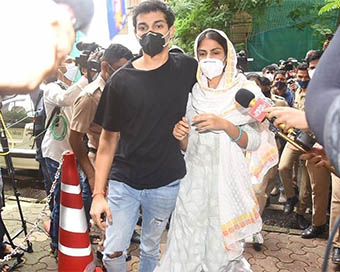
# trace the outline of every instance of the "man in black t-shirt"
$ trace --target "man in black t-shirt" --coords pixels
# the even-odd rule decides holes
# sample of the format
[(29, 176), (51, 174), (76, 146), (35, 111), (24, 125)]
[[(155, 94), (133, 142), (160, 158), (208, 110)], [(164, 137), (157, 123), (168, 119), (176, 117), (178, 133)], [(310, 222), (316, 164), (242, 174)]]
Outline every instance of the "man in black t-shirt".
[[(185, 165), (178, 142), (172, 135), (173, 126), (185, 115), (188, 94), (196, 80), (197, 62), (192, 58), (183, 54), (168, 54), (168, 43), (174, 34), (174, 15), (169, 6), (159, 0), (147, 0), (135, 8), (133, 18), (136, 36), (142, 47), (143, 55), (130, 61), (113, 75), (107, 83), (100, 101), (94, 121), (103, 127), (97, 152), (95, 184), (91, 214), (97, 224), (102, 228), (106, 228), (105, 254), (103, 259), (109, 271), (125, 271), (126, 265), (124, 254), (129, 247), (130, 239), (139, 216), (139, 209), (142, 208), (143, 218), (139, 271), (151, 272), (157, 264), (160, 250), (160, 240), (169, 217), (175, 206), (180, 180), (186, 174)], [(100, 214), (105, 212), (109, 224), (100, 223)], [(109, 178), (108, 201), (104, 198), (108, 176)]]

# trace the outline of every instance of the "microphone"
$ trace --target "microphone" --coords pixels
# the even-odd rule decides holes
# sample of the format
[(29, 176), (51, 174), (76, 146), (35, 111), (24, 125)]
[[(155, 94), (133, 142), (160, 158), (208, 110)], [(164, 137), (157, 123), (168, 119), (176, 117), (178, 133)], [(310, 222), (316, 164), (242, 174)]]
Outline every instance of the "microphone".
[[(270, 99), (266, 100), (265, 100), (261, 98), (255, 99), (255, 95), (247, 89), (242, 88), (235, 94), (235, 99), (242, 107), (246, 108), (250, 107), (251, 108), (248, 113), (252, 118), (261, 123), (262, 122), (266, 119), (267, 119), (266, 114), (264, 111), (266, 108), (275, 106), (275, 105)], [(279, 124), (279, 128), (283, 130), (285, 129), (285, 124)], [(290, 128), (287, 133), (292, 133), (294, 132), (294, 128)], [(270, 123), (274, 122), (276, 118), (275, 117), (270, 120), (268, 119)]]
[[(278, 129), (274, 127), (273, 122), (275, 121), (275, 117), (269, 120), (266, 116), (264, 109), (272, 106), (271, 104), (260, 98), (256, 99), (254, 94), (248, 90), (242, 88), (235, 94), (235, 99), (242, 107), (246, 108), (250, 107), (251, 109), (247, 112), (251, 117), (260, 122), (263, 122), (264, 119), (266, 119), (270, 122), (269, 129), (277, 135), (285, 140), (304, 153), (306, 153), (312, 148), (316, 141), (314, 137), (301, 130), (294, 128), (290, 128), (287, 135)], [(325, 166), (328, 170), (336, 175), (338, 175), (334, 168), (330, 166), (326, 165)], [(280, 124), (278, 128), (284, 129), (284, 124)], [(288, 136), (293, 136), (293, 139)]]
[(254, 94), (248, 90), (242, 88), (237, 92), (235, 96), (235, 100), (243, 107), (246, 108), (250, 107), (251, 108), (248, 113), (251, 117), (261, 123), (266, 117), (266, 113), (263, 111), (267, 108), (272, 106), (271, 105), (260, 98), (256, 99)]
[[(268, 119), (264, 110), (269, 107), (274, 106), (261, 98), (255, 99), (255, 95), (247, 89), (242, 88), (235, 94), (235, 99), (242, 107), (246, 108), (250, 107), (251, 109), (247, 112), (251, 117), (261, 123), (266, 119), (270, 122), (270, 130), (294, 146), (304, 153), (311, 149), (315, 142), (314, 138), (302, 131), (297, 129), (293, 128), (288, 129), (288, 135), (284, 134), (283, 132), (278, 130), (277, 128), (273, 127), (273, 123), (276, 118)], [(282, 130), (285, 128), (285, 124), (279, 124), (278, 128)], [(295, 137), (295, 139), (291, 139), (289, 136)]]

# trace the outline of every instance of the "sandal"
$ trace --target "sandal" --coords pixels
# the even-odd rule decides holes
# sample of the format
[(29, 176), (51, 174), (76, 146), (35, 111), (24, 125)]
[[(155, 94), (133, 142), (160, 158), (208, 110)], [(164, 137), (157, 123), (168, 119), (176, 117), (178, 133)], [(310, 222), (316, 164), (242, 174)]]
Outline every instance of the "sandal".
[(8, 264), (3, 264), (0, 268), (0, 272), (9, 272), (11, 268)]
[[(0, 258), (2, 259), (6, 256), (11, 254), (13, 251), (14, 250), (10, 244), (8, 244), (5, 242), (4, 244), (5, 248), (3, 253), (1, 255), (0, 253)], [(12, 258), (16, 258), (21, 259), (23, 257), (24, 253), (24, 251), (20, 249), (17, 253), (12, 256)]]
[(5, 264), (0, 265), (0, 272), (11, 272), (13, 271), (24, 262), (24, 259), (18, 258), (16, 262), (11, 266), (5, 263)]

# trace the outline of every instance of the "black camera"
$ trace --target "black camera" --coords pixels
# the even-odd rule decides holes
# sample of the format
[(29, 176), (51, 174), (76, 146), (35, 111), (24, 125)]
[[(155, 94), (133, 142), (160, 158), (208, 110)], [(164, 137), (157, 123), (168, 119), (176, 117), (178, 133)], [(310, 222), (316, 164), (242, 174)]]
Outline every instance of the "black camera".
[(289, 71), (293, 70), (294, 68), (294, 63), (298, 62), (297, 61), (296, 59), (290, 57), (286, 60), (281, 60), (280, 63), (280, 70)]
[(87, 71), (90, 83), (92, 81), (90, 72), (99, 73), (101, 70), (101, 65), (100, 60), (96, 58), (92, 58), (92, 56), (94, 56), (104, 49), (100, 46), (94, 42), (92, 43), (79, 42), (75, 45), (80, 52), (81, 50), (79, 57), (75, 57), (75, 64), (81, 68), (88, 70)]
[(308, 151), (312, 149), (312, 148), (316, 142), (315, 136), (312, 134), (301, 130), (295, 129), (294, 133), (295, 135), (295, 142), (302, 146), (303, 147)]
[(243, 71), (241, 72), (247, 72), (248, 70), (248, 62), (246, 54), (244, 50), (242, 50), (237, 53), (237, 68), (241, 70)]

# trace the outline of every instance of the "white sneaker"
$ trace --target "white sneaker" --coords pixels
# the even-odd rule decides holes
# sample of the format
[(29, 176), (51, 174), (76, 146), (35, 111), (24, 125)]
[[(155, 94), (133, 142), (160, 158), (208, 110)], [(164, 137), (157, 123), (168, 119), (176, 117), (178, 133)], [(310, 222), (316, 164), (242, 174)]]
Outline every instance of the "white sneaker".
[(283, 192), (280, 192), (280, 195), (278, 201), (280, 203), (285, 203), (287, 200), (287, 198)]
[(271, 196), (276, 196), (279, 192), (279, 190), (278, 186), (275, 186), (270, 193)]
[(259, 231), (258, 233), (256, 233), (252, 235), (245, 238), (244, 241), (246, 243), (255, 244), (253, 243), (262, 244), (264, 243), (264, 240), (262, 235)]

